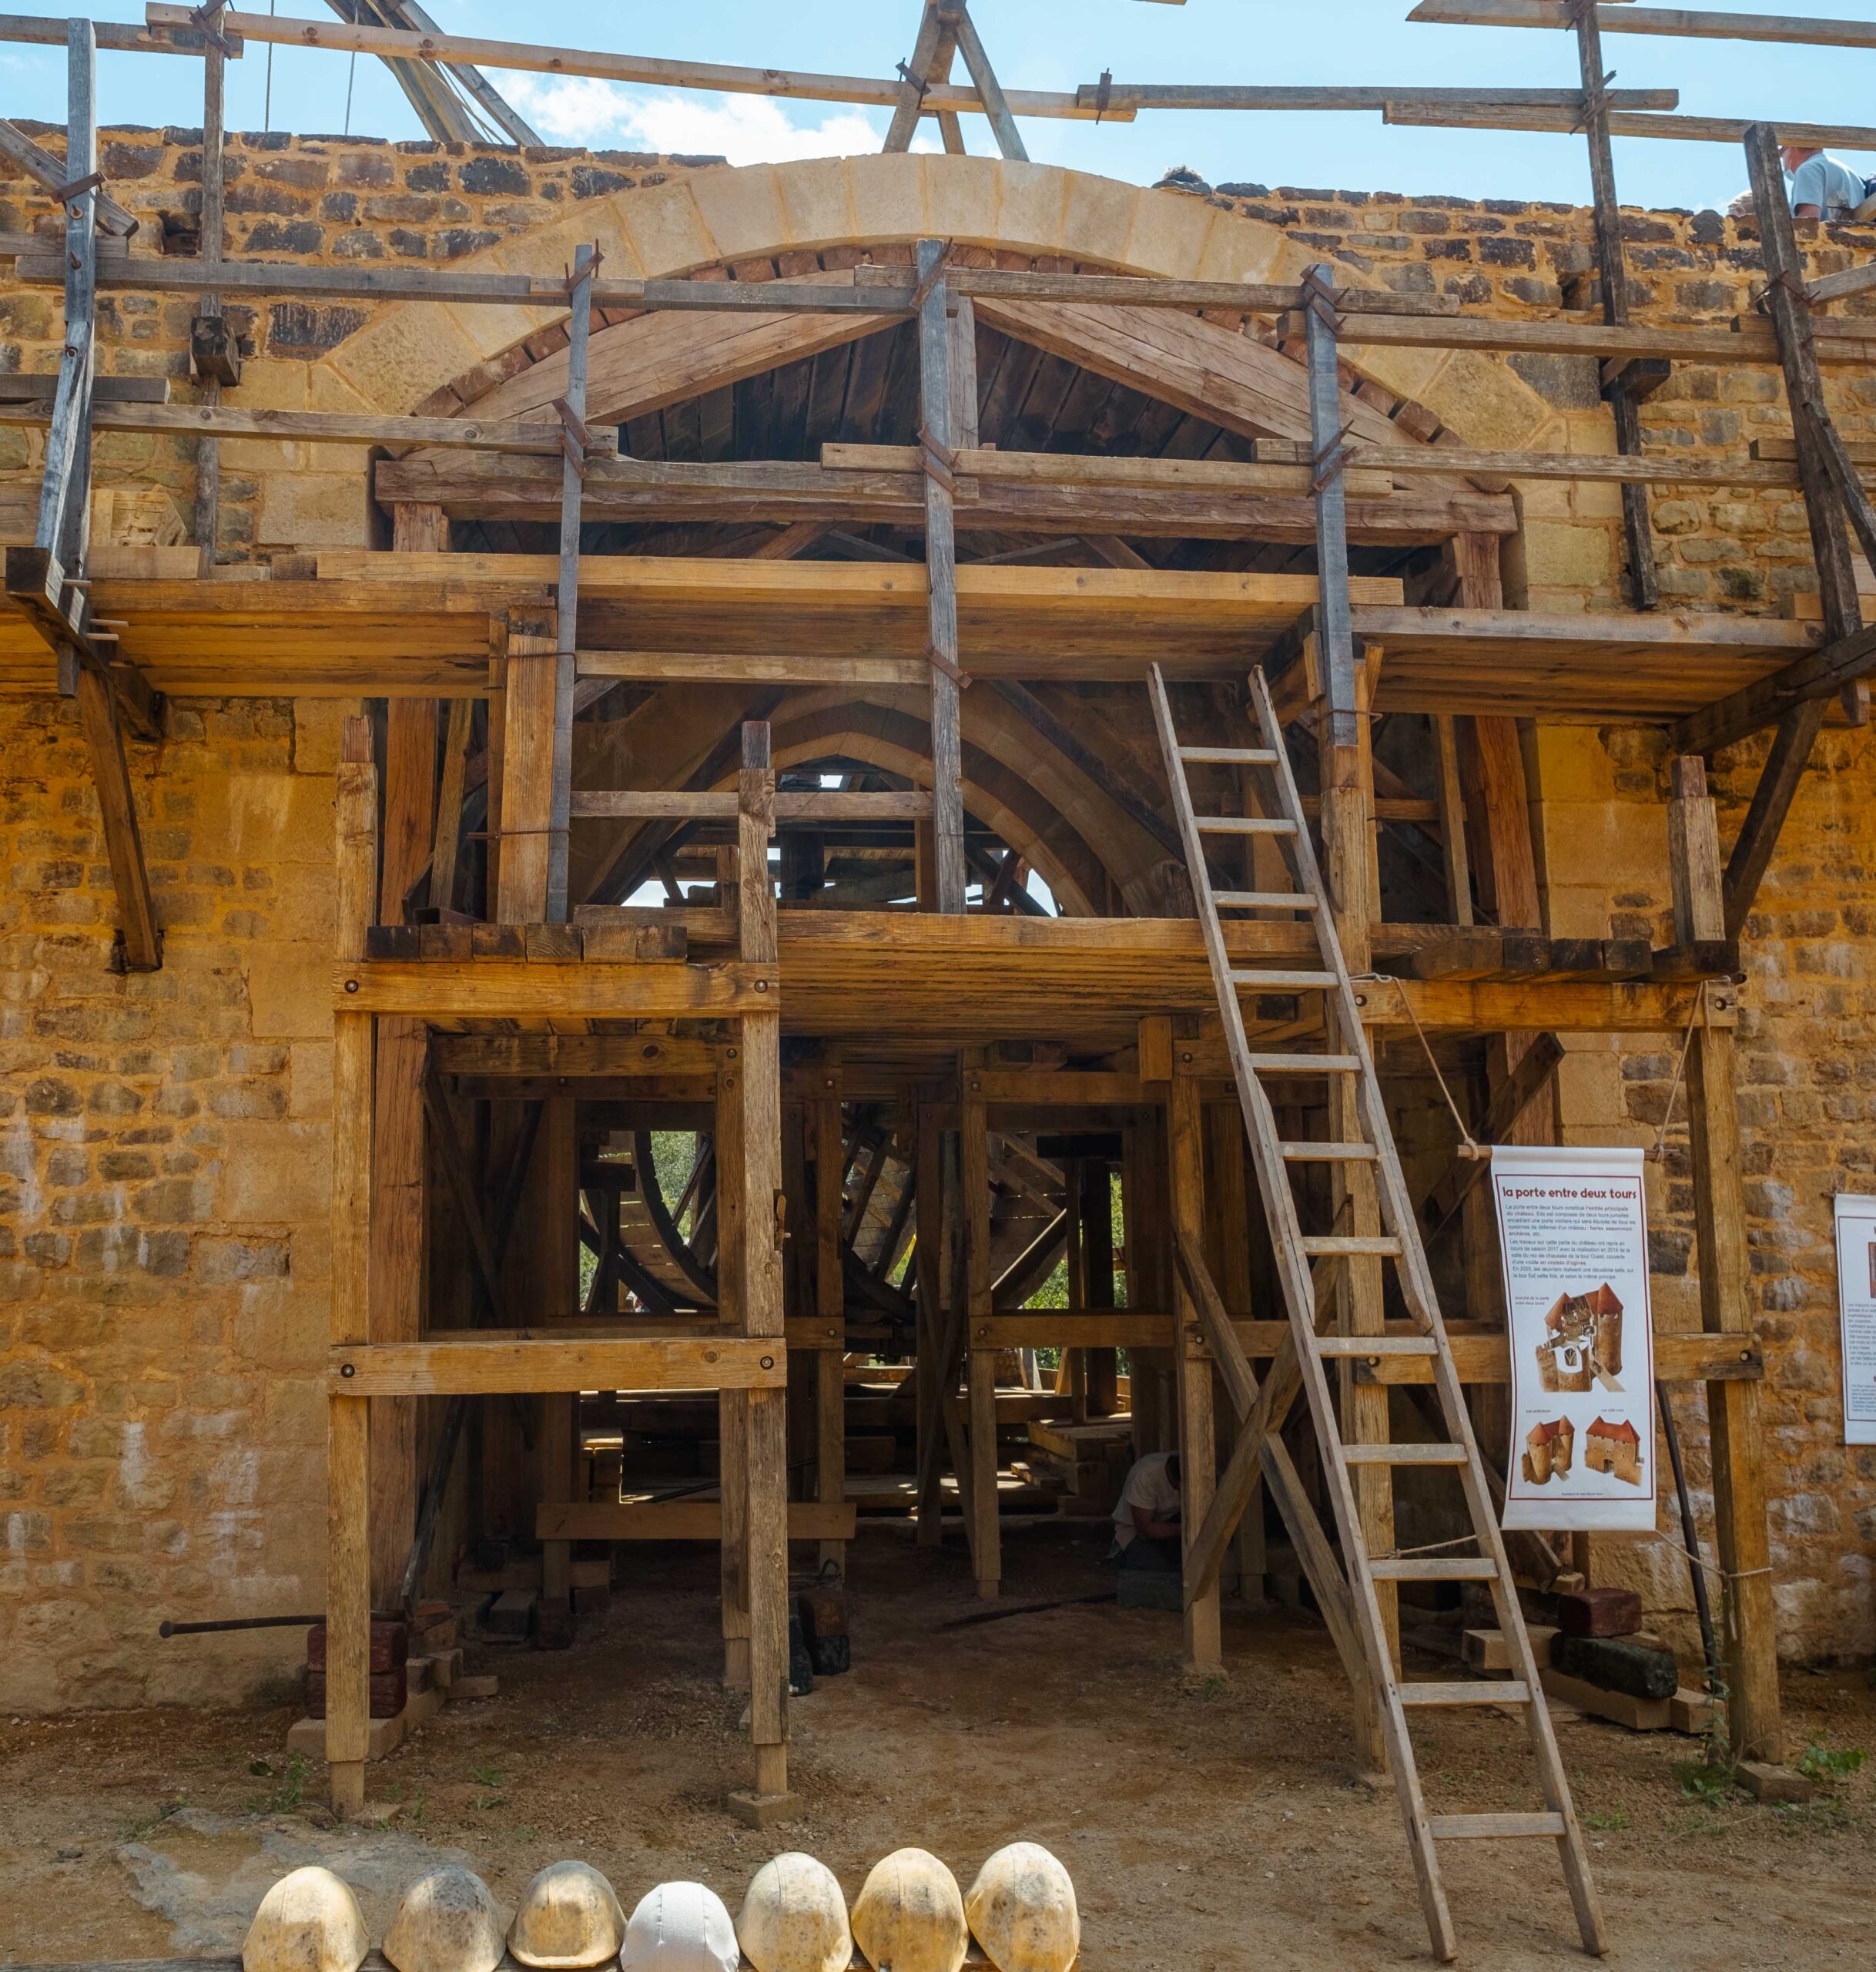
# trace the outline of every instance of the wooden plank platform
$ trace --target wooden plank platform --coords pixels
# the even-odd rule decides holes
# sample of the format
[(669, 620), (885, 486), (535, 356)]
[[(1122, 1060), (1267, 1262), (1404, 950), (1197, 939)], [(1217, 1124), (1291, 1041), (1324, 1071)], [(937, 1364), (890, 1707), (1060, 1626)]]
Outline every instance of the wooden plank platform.
[[(119, 649), (159, 690), (183, 696), (481, 695), (489, 689), (490, 619), (551, 602), (557, 564), (551, 556), (373, 553), (348, 550), (320, 554), (317, 579), (187, 579), (100, 573), (92, 595), (96, 615), (125, 624)], [(925, 686), (926, 572), (916, 565), (590, 555), (581, 562), (581, 670), (586, 676)], [(1817, 626), (1777, 618), (1683, 612), (1592, 616), (1405, 607), (1399, 582), (1373, 579), (1353, 583), (1355, 634), (1381, 645), (1380, 708), (1667, 719), (1697, 709), (1818, 646)], [(965, 564), (957, 570), (961, 650), (973, 676), (1136, 681), (1154, 661), (1176, 676), (1232, 679), (1272, 649), (1315, 598), (1313, 577)], [(0, 693), (46, 693), (55, 688), (52, 655), (23, 619), (0, 619)]]

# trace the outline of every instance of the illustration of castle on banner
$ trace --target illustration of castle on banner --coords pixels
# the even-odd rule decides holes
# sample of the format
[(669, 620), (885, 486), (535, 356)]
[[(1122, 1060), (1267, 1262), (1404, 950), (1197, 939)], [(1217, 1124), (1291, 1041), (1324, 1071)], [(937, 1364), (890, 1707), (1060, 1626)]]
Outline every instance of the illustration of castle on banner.
[(1586, 1393), (1596, 1383), (1609, 1393), (1621, 1394), (1623, 1305), (1606, 1281), (1590, 1293), (1561, 1294), (1545, 1317), (1546, 1338), (1536, 1349), (1541, 1389), (1546, 1393)]

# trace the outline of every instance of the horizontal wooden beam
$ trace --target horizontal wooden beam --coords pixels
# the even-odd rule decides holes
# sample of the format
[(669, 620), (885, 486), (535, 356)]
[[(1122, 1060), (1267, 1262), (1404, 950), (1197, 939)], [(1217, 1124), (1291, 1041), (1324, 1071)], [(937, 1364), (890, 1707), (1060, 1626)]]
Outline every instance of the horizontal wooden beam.
[(1748, 685), (1677, 723), (1670, 730), (1670, 748), (1673, 754), (1711, 753), (1776, 722), (1796, 703), (1831, 696), (1842, 686), (1876, 672), (1876, 628), (1868, 628), (1801, 659), (1771, 676)]
[[(1603, 34), (1632, 34), (1687, 39), (1723, 39), (1844, 48), (1876, 48), (1876, 22), (1759, 12), (1722, 12), (1606, 4), (1595, 8), (1597, 25)], [(1562, 0), (1423, 0), (1407, 18), (1412, 22), (1558, 29), (1569, 25)]]
[(1705, 983), (1692, 981), (1365, 981), (1353, 988), (1364, 1022), (1370, 1027), (1435, 1029), (1487, 1034), (1519, 1029), (1573, 1031), (1683, 1033), (1696, 1017), (1714, 1028), (1737, 1026), (1740, 994), (1730, 983)]
[[(407, 60), (562, 75), (587, 76), (632, 84), (896, 108), (905, 86), (897, 78), (872, 78), (650, 58), (435, 32), (420, 32), (282, 15), (277, 17), (230, 9), (219, 15), (222, 32), (246, 40)], [(1100, 112), (1081, 105), (1074, 95), (1007, 89), (1003, 92), (1010, 111), (1018, 116), (1099, 121)], [(924, 90), (920, 105), (925, 113), (987, 113), (976, 88), (935, 82)], [(187, 5), (150, 4), (145, 8), (146, 25), (154, 29), (185, 29), (196, 24), (196, 10)], [(1131, 112), (1119, 111), (1112, 120), (1131, 120)]]
[[(1485, 108), (1449, 109), (1404, 103), (1389, 106), (1383, 119), (1389, 125), (1532, 131), (1572, 135), (1580, 129), (1580, 120), (1569, 111)], [(1613, 110), (1606, 119), (1612, 136), (1682, 142), (1703, 142), (1740, 146), (1754, 120)], [(1861, 149), (1876, 148), (1876, 127), (1845, 124), (1817, 124), (1779, 119), (1776, 126), (1781, 143), (1815, 146), (1837, 146)]]
[[(1238, 483), (1208, 484), (1204, 476), (1090, 475), (1064, 484), (1006, 474), (960, 480), (956, 518), (960, 534), (1018, 532), (1060, 537), (1092, 533), (1305, 542), (1313, 538), (1313, 508), (1305, 476), (1255, 466), (1236, 468)], [(818, 463), (765, 461), (702, 464), (597, 458), (588, 464), (581, 509), (589, 520), (650, 522), (713, 521), (784, 524), (797, 521), (916, 525), (923, 521), (923, 482), (906, 454), (906, 470), (832, 471)], [(544, 521), (558, 512), (558, 473), (551, 461), (481, 458), (463, 450), (377, 461), (374, 487), (380, 504), (434, 503), (459, 519)], [(1470, 488), (1453, 471), (1445, 486), (1393, 488), (1384, 475), (1363, 471), (1349, 506), (1351, 538), (1366, 545), (1431, 543), (1458, 532), (1510, 535), (1518, 525), (1512, 501)]]
[[(1085, 454), (965, 448), (953, 454), (961, 500), (970, 498), (966, 488), (970, 480), (1047, 485), (1083, 489), (1180, 489), (1220, 493), (1258, 493), (1306, 497), (1312, 492), (1315, 472), (1301, 461), (1243, 463), (1165, 458), (1121, 458)], [(921, 454), (916, 446), (831, 443), (822, 448), (821, 464), (832, 472), (874, 471), (911, 474), (920, 471)], [(1392, 492), (1392, 478), (1383, 471), (1351, 470), (1345, 475), (1350, 499), (1386, 499)], [(1429, 469), (1449, 470), (1437, 464)]]
[[(930, 819), (933, 800), (929, 790), (866, 792), (824, 790), (778, 791), (774, 797), (774, 813), (777, 821), (859, 822)], [(677, 820), (733, 820), (739, 814), (739, 797), (735, 792), (665, 790), (575, 790), (571, 797), (573, 817)]]
[[(92, 422), (96, 430), (360, 446), (394, 444), (459, 448), (497, 454), (561, 455), (567, 436), (559, 424), (426, 417), (243, 409), (233, 407), (116, 401), (94, 403)], [(45, 425), (49, 420), (50, 403), (32, 400), (9, 403), (0, 393), (0, 425)], [(607, 428), (591, 431), (595, 456), (617, 455), (617, 431)]]
[[(1567, 89), (1469, 86), (1313, 86), (1212, 84), (1135, 84), (1111, 82), (1080, 85), (1077, 99), (1091, 108), (1098, 102), (1134, 109), (1222, 110), (1286, 112), (1378, 111), (1399, 102), (1449, 108), (1489, 106), (1550, 108), (1583, 116), (1582, 92)], [(1613, 109), (1672, 111), (1680, 102), (1677, 89), (1658, 88), (1609, 90), (1606, 98)]]
[(578, 1079), (603, 1077), (712, 1075), (718, 1068), (719, 1044), (702, 1039), (662, 1035), (441, 1035), (431, 1041), (430, 1058), (439, 1072), (447, 1075), (561, 1077)]
[[(1353, 350), (1365, 346), (1442, 347), (1505, 353), (1544, 354), (1626, 358), (1658, 357), (1694, 365), (1773, 365), (1781, 361), (1773, 327), (1768, 320), (1742, 317), (1730, 325), (1688, 327), (1612, 324), (1539, 318), (1502, 322), (1469, 316), (1451, 320), (1405, 316), (1375, 316), (1345, 324), (1343, 340)], [(1815, 336), (1821, 362), (1864, 367), (1876, 361), (1876, 327), (1832, 320), (1819, 323)], [(1301, 333), (1301, 323), (1286, 318), (1279, 326), (1286, 332)], [(1876, 129), (1868, 140), (1876, 149)]]
[(357, 961), (334, 969), (334, 1005), (338, 1011), (441, 1021), (528, 1017), (653, 1018), (688, 1015), (730, 1015), (772, 1010), (779, 998), (776, 968), (737, 963), (702, 965), (677, 962), (633, 964), (471, 960)]
[[(625, 1541), (678, 1541), (714, 1542), (721, 1541), (722, 1507), (719, 1500), (684, 1500), (638, 1502), (609, 1501), (538, 1502), (534, 1510), (536, 1538)], [(789, 1501), (787, 1505), (787, 1537), (791, 1540), (850, 1540), (855, 1537), (857, 1508), (853, 1504)]]
[[(1039, 1310), (975, 1319), (970, 1324), (970, 1346), (978, 1348), (1073, 1347), (1171, 1348), (1176, 1340), (1173, 1316), (1131, 1312), (1075, 1313)], [(1748, 1337), (1695, 1333), (1655, 1336), (1656, 1375), (1666, 1381), (1756, 1380), (1764, 1376), (1764, 1357), (1757, 1342)], [(1509, 1376), (1509, 1347), (1503, 1333), (1466, 1333), (1460, 1324), (1449, 1324), (1449, 1341), (1462, 1381), (1504, 1383)], [(1353, 1359), (1357, 1380), (1375, 1383), (1429, 1383), (1434, 1379), (1431, 1358), (1383, 1352)], [(1291, 1332), (1286, 1321), (1234, 1320), (1231, 1325), (1247, 1357), (1272, 1359)], [(1391, 1325), (1382, 1340), (1405, 1340), (1414, 1333), (1405, 1324)], [(1202, 1348), (1203, 1334), (1197, 1323), (1188, 1325), (1188, 1340)]]
[[(1787, 460), (1755, 443), (1753, 458), (1745, 461), (1669, 454), (1636, 455), (1542, 452), (1533, 451), (1484, 451), (1455, 445), (1415, 447), (1377, 445), (1352, 439), (1344, 447), (1352, 470), (1409, 475), (1459, 472), (1484, 480), (1537, 479), (1620, 483), (1796, 488), (1800, 483), (1794, 458)], [(1258, 461), (1287, 461), (1303, 448), (1286, 440), (1253, 441)]]
[(335, 1345), (328, 1353), (327, 1387), (332, 1395), (374, 1396), (525, 1393), (629, 1390), (695, 1390), (781, 1387), (786, 1383), (786, 1351), (770, 1339), (725, 1335), (712, 1337), (610, 1337), (591, 1333), (477, 1332), (405, 1343)]

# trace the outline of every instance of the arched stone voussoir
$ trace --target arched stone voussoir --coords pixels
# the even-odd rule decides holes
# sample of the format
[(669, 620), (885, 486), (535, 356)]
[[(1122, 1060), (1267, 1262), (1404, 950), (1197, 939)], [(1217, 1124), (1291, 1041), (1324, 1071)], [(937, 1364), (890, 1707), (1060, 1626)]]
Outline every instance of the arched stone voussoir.
[[(707, 169), (586, 201), (548, 226), (513, 236), (461, 263), (467, 267), (551, 277), (564, 272), (580, 241), (598, 241), (612, 276), (671, 278), (791, 253), (906, 243), (921, 237), (1165, 277), (1255, 281), (1294, 280), (1321, 253), (1271, 224), (1179, 192), (1150, 189), (1057, 166), (979, 157), (891, 153)], [(320, 366), (373, 407), (403, 413), (500, 360), (555, 317), (551, 311), (425, 302), (389, 307), (322, 358)], [(1517, 425), (1527, 403), (1533, 425), (1546, 412), (1542, 399), (1498, 359), (1416, 350), (1365, 350), (1350, 346), (1350, 366), (1404, 398), (1423, 399), (1469, 442), (1482, 442), (1488, 370), (1494, 428)], [(1375, 285), (1358, 271), (1338, 263), (1338, 277), (1353, 285)], [(692, 317), (699, 336), (721, 317)]]

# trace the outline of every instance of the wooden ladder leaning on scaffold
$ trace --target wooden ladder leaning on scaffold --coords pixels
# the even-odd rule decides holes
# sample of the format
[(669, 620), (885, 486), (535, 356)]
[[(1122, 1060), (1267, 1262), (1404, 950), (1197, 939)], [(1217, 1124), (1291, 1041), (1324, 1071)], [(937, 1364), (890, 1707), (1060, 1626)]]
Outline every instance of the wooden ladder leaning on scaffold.
[[(1180, 743), (1163, 676), (1156, 665), (1149, 679), (1154, 714), (1220, 1007), (1224, 1031), (1332, 1499), (1350, 1589), (1432, 1946), (1443, 1960), (1458, 1951), (1436, 1852), (1442, 1840), (1470, 1838), (1554, 1839), (1586, 1950), (1600, 1956), (1606, 1947), (1601, 1912), (1493, 1507), (1321, 872), (1263, 672), (1252, 672), (1250, 690), (1261, 743), (1238, 747)], [(1541, 1813), (1429, 1813), (1424, 1798), (1407, 1719), (1419, 1709), (1482, 1704), (1516, 1709), (1525, 1715), (1545, 1808)], [(1396, 1677), (1375, 1583), (1433, 1579), (1487, 1583), (1513, 1670), (1507, 1681), (1425, 1682)], [(1368, 1553), (1352, 1474), (1355, 1467), (1449, 1466), (1460, 1480), (1476, 1554), (1408, 1556)], [(1387, 1354), (1429, 1357), (1447, 1441), (1439, 1444), (1348, 1444), (1343, 1438), (1325, 1365), (1332, 1359)], [(1384, 1336), (1318, 1333), (1312, 1261), (1332, 1266), (1358, 1256), (1392, 1262), (1416, 1334)], [(1288, 1173), (1295, 1165), (1328, 1163), (1372, 1169), (1383, 1232), (1312, 1236), (1302, 1231)], [(1321, 965), (1308, 971), (1234, 961), (1227, 951), (1220, 910), (1306, 914), (1315, 930)], [(1245, 994), (1321, 994), (1332, 1052), (1258, 1054), (1249, 1046), (1241, 1001)], [(1270, 892), (1214, 888), (1204, 851), (1206, 836), (1271, 837), (1284, 850), (1296, 888)], [(1329, 1104), (1348, 1141), (1283, 1142), (1265, 1080), (1337, 1079), (1353, 1098)], [(1252, 770), (1270, 793), (1258, 817), (1196, 814), (1187, 770), (1194, 763)]]

